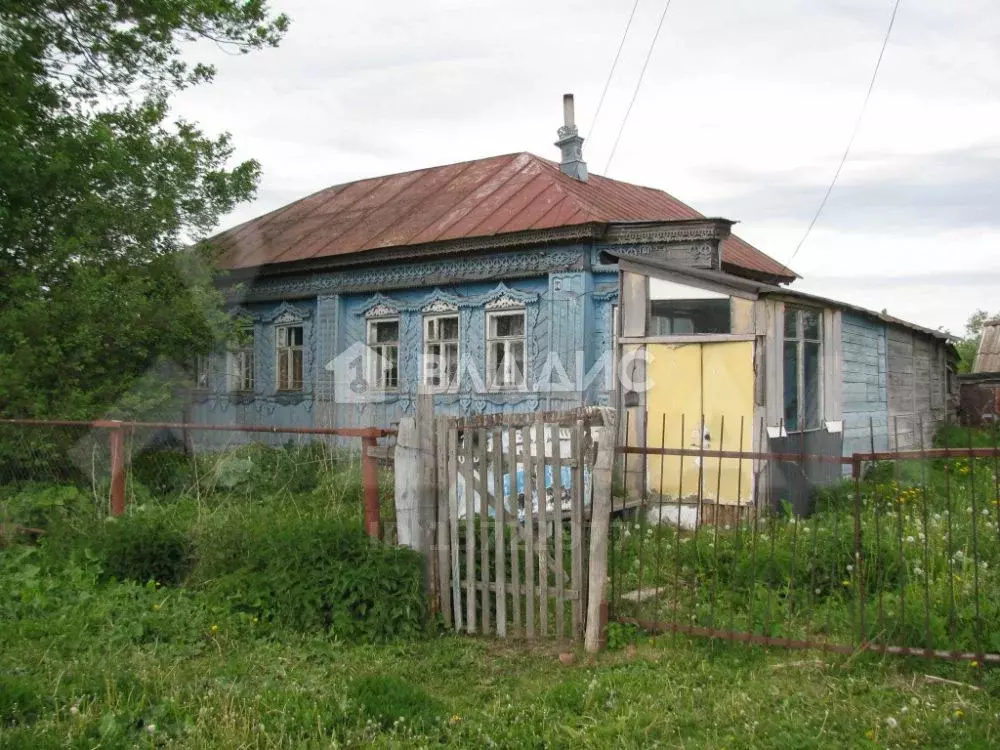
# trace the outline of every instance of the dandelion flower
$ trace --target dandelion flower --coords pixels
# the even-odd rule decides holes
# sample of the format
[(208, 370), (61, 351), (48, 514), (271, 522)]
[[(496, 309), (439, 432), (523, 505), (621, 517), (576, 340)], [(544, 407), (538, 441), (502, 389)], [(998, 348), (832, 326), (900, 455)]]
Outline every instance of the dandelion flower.
[(978, 661), (974, 660), (970, 662), (970, 667), (975, 668), (977, 668), (979, 665)]
[(846, 567), (847, 572), (849, 572), (849, 573), (853, 571), (854, 567), (852, 564), (848, 564)]
[(71, 714), (72, 715), (76, 716), (79, 712), (79, 708), (75, 705), (71, 706), (69, 710)]
[(868, 740), (873, 740), (875, 735), (873, 730), (870, 729), (866, 731), (865, 736)]
[(218, 626), (217, 624), (213, 624), (211, 627), (211, 632), (214, 633), (218, 632), (219, 627)]
[(898, 722), (895, 718), (890, 716), (886, 718), (886, 724), (890, 729), (894, 729), (898, 727)]
[(461, 717), (457, 715), (452, 715), (449, 720), (449, 724), (454, 725), (461, 721)]
[(911, 535), (910, 535), (906, 537), (906, 541), (911, 544), (915, 542), (915, 538)]
[(957, 719), (961, 719), (964, 717), (964, 713), (960, 708), (955, 710), (953, 715)]
[(156, 729), (156, 725), (152, 723), (148, 724), (146, 728), (148, 733), (151, 734), (155, 733)]

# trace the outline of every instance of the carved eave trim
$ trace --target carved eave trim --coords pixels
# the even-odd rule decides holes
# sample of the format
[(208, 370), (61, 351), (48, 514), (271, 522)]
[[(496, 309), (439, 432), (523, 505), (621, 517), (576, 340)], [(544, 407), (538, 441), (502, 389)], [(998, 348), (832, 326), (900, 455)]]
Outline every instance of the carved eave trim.
[(713, 241), (721, 241), (730, 235), (733, 222), (723, 219), (699, 219), (671, 222), (658, 222), (619, 224), (610, 224), (603, 240), (608, 245), (624, 245), (670, 243), (683, 243)]
[[(541, 248), (474, 256), (415, 260), (411, 257), (409, 263), (376, 264), (357, 269), (282, 276), (261, 276), (230, 298), (231, 303), (310, 298), (320, 295), (376, 292), (391, 289), (433, 288), (442, 284), (544, 276), (548, 273), (585, 270), (587, 266), (587, 250), (575, 247)], [(408, 305), (397, 304), (401, 309)]]
[(278, 325), (287, 325), (300, 323), (310, 317), (310, 311), (287, 302), (283, 302), (269, 313), (260, 317), (263, 321)]

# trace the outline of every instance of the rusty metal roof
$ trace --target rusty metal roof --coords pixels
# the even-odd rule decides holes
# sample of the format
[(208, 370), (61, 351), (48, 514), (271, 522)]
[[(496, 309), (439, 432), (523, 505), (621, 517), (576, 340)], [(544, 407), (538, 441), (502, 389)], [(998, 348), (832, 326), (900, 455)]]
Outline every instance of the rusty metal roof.
[[(227, 271), (360, 253), (379, 249), (412, 247), (418, 255), (419, 246), (456, 240), (593, 223), (681, 220), (703, 218), (701, 214), (663, 191), (594, 175), (585, 184), (560, 172), (558, 164), (528, 153), (516, 153), (358, 181), (330, 187), (215, 236), (210, 242), (220, 251), (220, 266)], [(723, 264), (738, 271), (791, 281), (797, 274), (737, 237), (731, 236), (723, 242)]]
[(1000, 373), (1000, 320), (987, 321), (983, 326), (980, 341), (972, 370), (973, 374), (988, 373)]

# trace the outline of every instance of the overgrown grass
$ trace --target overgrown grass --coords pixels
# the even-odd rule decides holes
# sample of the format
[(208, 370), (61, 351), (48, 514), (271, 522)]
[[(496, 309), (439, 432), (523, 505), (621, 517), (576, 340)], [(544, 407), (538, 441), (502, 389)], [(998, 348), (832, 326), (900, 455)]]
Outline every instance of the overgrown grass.
[[(972, 652), (1000, 652), (1000, 504), (996, 461), (992, 459), (954, 459), (869, 466), (858, 487), (851, 481), (818, 491), (812, 513), (804, 518), (776, 510), (737, 524), (700, 527), (696, 532), (649, 524), (643, 517), (616, 524), (613, 572), (616, 615), (640, 619), (747, 631), (765, 636), (856, 644), (863, 639), (892, 645)], [(968, 446), (971, 437), (950, 434), (948, 440)], [(624, 595), (646, 589), (642, 602)], [(974, 434), (972, 444), (987, 442), (983, 434)]]

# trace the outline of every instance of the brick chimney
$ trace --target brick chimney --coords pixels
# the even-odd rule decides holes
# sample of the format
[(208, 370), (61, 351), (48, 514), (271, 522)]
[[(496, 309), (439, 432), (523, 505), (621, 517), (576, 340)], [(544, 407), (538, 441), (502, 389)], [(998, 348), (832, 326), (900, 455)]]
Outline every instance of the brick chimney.
[(574, 99), (573, 94), (563, 94), (564, 125), (558, 129), (559, 140), (554, 144), (561, 149), (561, 159), (560, 168), (563, 173), (585, 183), (588, 179), (587, 163), (583, 160), (582, 151), (583, 138), (579, 136), (575, 121)]

